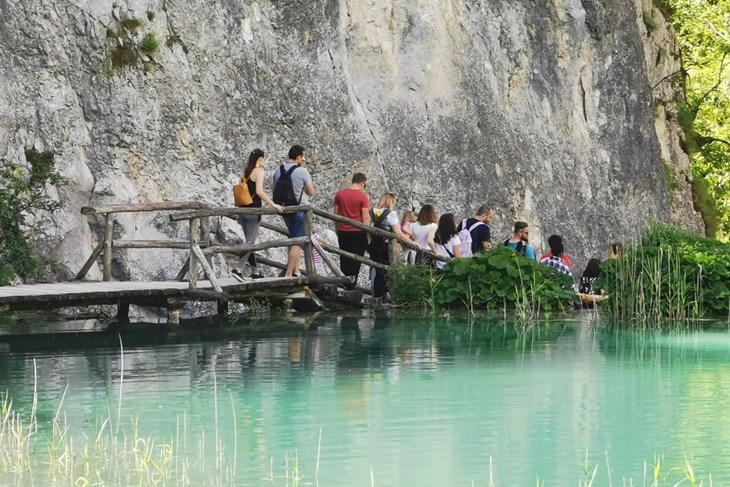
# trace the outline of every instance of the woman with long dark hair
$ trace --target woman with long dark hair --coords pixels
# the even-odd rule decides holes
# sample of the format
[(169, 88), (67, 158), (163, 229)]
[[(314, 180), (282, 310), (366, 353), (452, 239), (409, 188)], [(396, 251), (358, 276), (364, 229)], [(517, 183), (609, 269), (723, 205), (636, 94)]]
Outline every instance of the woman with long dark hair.
[[(433, 206), (429, 204), (424, 204), (420, 210), (417, 217), (417, 221), (410, 227), (413, 234), (413, 241), (423, 249), (430, 250), (436, 254), (436, 248), (434, 240), (437, 228), (437, 216)], [(422, 254), (419, 252), (416, 257), (416, 263), (422, 263), (424, 260)]]
[[(246, 207), (253, 208), (262, 207), (262, 201), (274, 208), (279, 212), (283, 212), (283, 207), (274, 203), (264, 190), (264, 177), (265, 153), (259, 149), (255, 149), (250, 154), (247, 165), (243, 172), (242, 177), (254, 201)], [(251, 246), (255, 244), (262, 215), (242, 215), (237, 219), (243, 230), (246, 246)], [(248, 252), (241, 257), (232, 271), (232, 276), (238, 280), (243, 282), (243, 267), (247, 260), (251, 267), (251, 277), (255, 279), (262, 277), (257, 265), (255, 252)]]
[[(461, 258), (460, 244), (460, 240), (457, 234), (454, 214), (448, 213), (442, 215), (439, 220), (434, 239), (436, 253), (440, 255), (452, 258)], [(437, 269), (443, 269), (445, 263), (437, 260), (435, 264)]]

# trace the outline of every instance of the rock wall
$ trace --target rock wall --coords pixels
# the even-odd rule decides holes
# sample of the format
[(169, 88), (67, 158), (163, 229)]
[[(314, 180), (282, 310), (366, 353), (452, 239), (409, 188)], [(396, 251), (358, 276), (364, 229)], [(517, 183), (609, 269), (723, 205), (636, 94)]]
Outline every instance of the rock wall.
[[(552, 232), (562, 234), (580, 270), (589, 256), (605, 256), (607, 242), (632, 238), (648, 221), (663, 220), (701, 231), (702, 221), (691, 206), (688, 160), (679, 147), (674, 102), (682, 95), (675, 82), (658, 82), (679, 67), (672, 33), (649, 0), (478, 1), (474, 0), (188, 0), (182, 3), (165, 0), (0, 0), (0, 160), (23, 161), (25, 147), (52, 152), (70, 184), (58, 193), (66, 209), (35, 224), (44, 230), (40, 243), (76, 273), (103, 234), (100, 220), (80, 216), (80, 206), (133, 202), (192, 200), (230, 206), (230, 189), (250, 150), (259, 147), (269, 153), (271, 170), (295, 142), (305, 146), (318, 195), (312, 203), (330, 209), (333, 195), (357, 170), (368, 174), (371, 199), (387, 190), (395, 193), (400, 210), (434, 202), (439, 212), (454, 212), (460, 219), (487, 201), (498, 210), (492, 229), (497, 239), (508, 238), (514, 219), (529, 221), (538, 249)], [(134, 279), (172, 277), (185, 256), (179, 252), (146, 250), (120, 253), (115, 258), (115, 276)], [(186, 229), (168, 224), (165, 214), (120, 215), (114, 233), (126, 239), (183, 236)], [(220, 239), (236, 240), (241, 231), (227, 219), (215, 230)], [(151, 54), (139, 46), (151, 36), (161, 44)]]

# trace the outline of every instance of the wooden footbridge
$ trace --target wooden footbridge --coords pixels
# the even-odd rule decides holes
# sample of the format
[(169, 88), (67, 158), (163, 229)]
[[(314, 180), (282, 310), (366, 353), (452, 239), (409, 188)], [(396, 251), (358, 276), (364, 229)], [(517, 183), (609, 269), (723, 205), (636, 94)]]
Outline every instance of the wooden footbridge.
[[(190, 301), (217, 302), (217, 313), (227, 313), (229, 302), (247, 302), (253, 298), (290, 299), (303, 303), (309, 308), (321, 308), (325, 306), (319, 296), (330, 298), (343, 295), (350, 300), (352, 296), (338, 289), (352, 286), (352, 280), (342, 274), (331, 255), (346, 256), (372, 267), (387, 269), (388, 265), (372, 261), (367, 257), (352, 254), (313, 238), (314, 218), (350, 224), (369, 233), (390, 239), (394, 257), (396, 241), (408, 248), (415, 248), (413, 244), (389, 232), (309, 206), (285, 207), (284, 213), (304, 212), (305, 237), (289, 238), (285, 227), (263, 220), (261, 225), (285, 237), (250, 245), (226, 246), (211, 242), (209, 230), (212, 218), (236, 218), (241, 215), (277, 215), (276, 210), (268, 208), (239, 208), (213, 207), (199, 203), (167, 202), (82, 208), (81, 213), (91, 218), (104, 218), (104, 231), (96, 247), (73, 281), (69, 282), (0, 287), (0, 311), (30, 309), (34, 310), (99, 305), (117, 305), (117, 319), (128, 320), (130, 305), (164, 308), (168, 311), (168, 323), (179, 323), (180, 310)], [(298, 278), (273, 277), (241, 282), (230, 277), (217, 276), (213, 269), (212, 256), (219, 253), (241, 256), (249, 252), (298, 245), (303, 249), (304, 268)], [(121, 250), (154, 248), (185, 250), (189, 255), (174, 279), (167, 281), (112, 281), (113, 252)], [(169, 214), (169, 221), (188, 225), (189, 240), (126, 240), (114, 238), (114, 226), (116, 214), (162, 211)], [(86, 281), (85, 277), (94, 264), (101, 264), (103, 281)], [(313, 256), (316, 249), (332, 276), (318, 275)], [(286, 264), (257, 256), (258, 263), (285, 270)], [(424, 252), (435, 260), (446, 260), (440, 256)], [(360, 296), (369, 290), (360, 288)]]

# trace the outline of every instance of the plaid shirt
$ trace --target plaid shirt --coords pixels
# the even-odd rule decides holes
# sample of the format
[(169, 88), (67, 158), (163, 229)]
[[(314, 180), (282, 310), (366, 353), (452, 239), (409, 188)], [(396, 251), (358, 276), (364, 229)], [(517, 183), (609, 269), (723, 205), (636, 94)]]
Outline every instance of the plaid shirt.
[(539, 263), (555, 268), (559, 272), (568, 275), (572, 275), (570, 269), (560, 257), (556, 256), (552, 256), (541, 259)]

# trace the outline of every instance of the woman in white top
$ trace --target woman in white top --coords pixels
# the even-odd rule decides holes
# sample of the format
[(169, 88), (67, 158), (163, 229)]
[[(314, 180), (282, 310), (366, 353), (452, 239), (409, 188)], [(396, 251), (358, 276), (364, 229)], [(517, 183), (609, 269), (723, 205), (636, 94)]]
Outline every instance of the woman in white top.
[[(378, 228), (395, 233), (398, 237), (407, 239), (400, 228), (398, 216), (395, 210), (395, 197), (392, 193), (386, 192), (380, 198), (376, 207), (371, 210), (371, 221), (372, 225)], [(388, 243), (383, 237), (372, 235), (368, 250), (370, 256), (373, 261), (387, 265), (391, 262)], [(387, 292), (387, 287), (386, 276), (382, 269), (371, 267), (371, 278), (373, 289), (373, 297), (384, 297)]]
[[(460, 245), (460, 240), (457, 234), (454, 214), (448, 213), (441, 216), (438, 223), (436, 234), (434, 240), (437, 254), (451, 258), (461, 258)], [(443, 269), (445, 263), (440, 261), (436, 261), (436, 269)]]
[[(417, 220), (411, 227), (414, 242), (422, 248), (436, 253), (436, 248), (434, 238), (438, 227), (437, 223), (437, 217), (434, 209), (432, 205), (426, 204), (419, 211)], [(420, 263), (424, 260), (420, 254), (416, 256), (416, 263)]]

